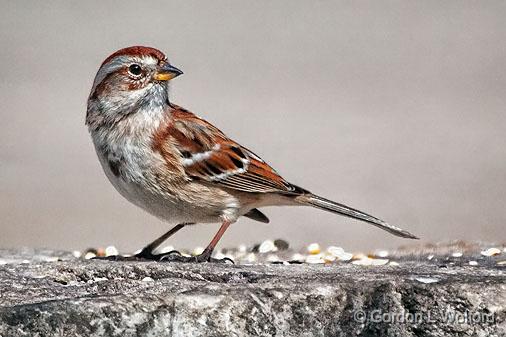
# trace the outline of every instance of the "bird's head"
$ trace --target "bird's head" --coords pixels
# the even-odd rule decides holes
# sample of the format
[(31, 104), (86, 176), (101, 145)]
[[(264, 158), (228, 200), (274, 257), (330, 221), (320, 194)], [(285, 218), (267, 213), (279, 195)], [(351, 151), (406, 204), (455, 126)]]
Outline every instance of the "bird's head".
[(118, 50), (104, 60), (96, 75), (88, 101), (87, 117), (86, 121), (88, 125), (98, 122), (107, 123), (113, 123), (124, 118), (129, 115), (142, 110), (143, 106), (155, 109), (157, 105), (162, 106), (168, 104), (168, 81), (182, 74), (182, 71), (171, 65), (164, 54), (160, 51), (149, 47), (135, 46)]

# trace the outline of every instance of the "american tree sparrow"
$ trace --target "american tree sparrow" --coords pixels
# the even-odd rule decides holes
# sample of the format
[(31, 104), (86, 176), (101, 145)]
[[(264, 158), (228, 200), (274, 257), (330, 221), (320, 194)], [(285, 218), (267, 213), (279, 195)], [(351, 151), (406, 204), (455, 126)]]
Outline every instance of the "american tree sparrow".
[(176, 226), (143, 249), (138, 258), (156, 258), (153, 252), (163, 241), (186, 225), (201, 223), (222, 223), (220, 229), (202, 254), (194, 259), (199, 262), (210, 261), (213, 250), (228, 227), (242, 216), (267, 223), (268, 219), (258, 208), (269, 206), (311, 206), (366, 222), (401, 237), (415, 239), (414, 235), (366, 213), (321, 197), (288, 182), (257, 155), (229, 138), (217, 128), (198, 116), (170, 102), (168, 94), (168, 82), (183, 72), (171, 65), (164, 54), (157, 49), (137, 46), (119, 50), (107, 58), (102, 64), (95, 78), (88, 101), (86, 121), (101, 164), (109, 180), (123, 197), (153, 215)]

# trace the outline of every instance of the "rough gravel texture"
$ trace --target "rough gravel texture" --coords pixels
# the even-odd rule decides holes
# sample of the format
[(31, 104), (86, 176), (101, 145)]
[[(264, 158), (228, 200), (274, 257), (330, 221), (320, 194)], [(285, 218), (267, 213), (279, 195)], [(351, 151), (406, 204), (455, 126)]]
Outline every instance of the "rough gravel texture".
[(279, 336), (506, 336), (506, 278), (501, 257), (487, 258), (475, 256), (481, 263), (477, 266), (468, 265), (469, 258), (452, 259), (437, 257), (431, 260), (405, 257), (398, 265), (366, 266), (338, 263), (330, 265), (235, 265), (78, 260), (66, 252), (22, 250), (0, 250), (0, 307), (0, 336)]

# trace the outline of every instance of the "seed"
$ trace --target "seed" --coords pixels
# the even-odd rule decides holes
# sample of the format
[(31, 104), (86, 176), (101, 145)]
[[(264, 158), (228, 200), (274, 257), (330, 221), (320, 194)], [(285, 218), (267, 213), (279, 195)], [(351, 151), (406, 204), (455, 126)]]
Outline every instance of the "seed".
[(309, 254), (314, 255), (319, 254), (321, 252), (320, 245), (317, 243), (311, 243), (313, 244), (308, 245), (307, 250)]
[(274, 245), (278, 248), (277, 249), (281, 251), (286, 250), (289, 248), (289, 243), (286, 241), (281, 239), (277, 239), (274, 241)]
[(364, 256), (363, 258), (357, 259), (353, 261), (352, 260), (352, 264), (356, 265), (365, 266), (371, 266), (372, 264), (372, 259), (368, 257)]
[(291, 258), (291, 261), (304, 262), (306, 258), (305, 257), (305, 256), (299, 253), (294, 254)]
[(324, 261), (322, 254), (315, 254), (307, 256), (305, 262), (311, 264), (320, 264), (325, 263), (325, 259)]
[(376, 252), (375, 256), (382, 258), (385, 258), (389, 256), (389, 252), (386, 250), (381, 250), (377, 252)]
[(345, 252), (339, 256), (337, 256), (340, 261), (350, 261), (353, 257), (353, 255), (354, 254)]
[(362, 253), (357, 253), (355, 254), (354, 254), (352, 258), (354, 259), (352, 260), (359, 260), (364, 259), (369, 257)]
[(376, 266), (382, 265), (386, 265), (389, 261), (388, 259), (372, 259), (372, 261), (371, 265)]
[(100, 257), (105, 257), (106, 255), (105, 249), (103, 248), (98, 248), (96, 251), (96, 255)]
[(72, 253), (75, 258), (80, 258), (82, 254), (80, 251), (74, 250)]
[(115, 246), (107, 246), (105, 250), (105, 256), (117, 256), (119, 253)]
[(345, 253), (344, 249), (340, 247), (332, 246), (330, 246), (327, 248), (327, 252), (332, 255), (336, 257), (338, 257)]
[(271, 254), (267, 257), (266, 261), (271, 263), (274, 262), (279, 262), (280, 260), (280, 259), (277, 255), (273, 254)]
[(481, 255), (489, 257), (497, 255), (501, 253), (501, 252), (502, 251), (497, 248), (493, 247), (481, 252)]
[(263, 254), (264, 253), (272, 252), (277, 251), (277, 249), (273, 241), (271, 240), (265, 240), (259, 247), (258, 251)]

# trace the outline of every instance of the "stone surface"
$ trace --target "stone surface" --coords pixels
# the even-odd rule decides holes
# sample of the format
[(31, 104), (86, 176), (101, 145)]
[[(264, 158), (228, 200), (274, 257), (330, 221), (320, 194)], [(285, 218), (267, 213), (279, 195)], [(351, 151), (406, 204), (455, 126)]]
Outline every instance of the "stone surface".
[[(452, 249), (438, 255), (438, 248), (421, 254), (422, 249), (409, 250), (391, 255), (394, 265), (366, 266), (349, 263), (282, 265), (263, 264), (253, 265), (234, 265), (81, 260), (66, 252), (23, 250), (0, 250), (0, 336), (267, 336), (506, 336), (506, 279), (504, 268), (505, 253), (490, 257), (482, 256), (477, 248), (473, 253), (464, 251), (463, 256), (451, 256)], [(478, 265), (469, 265), (469, 261), (476, 261)]]

